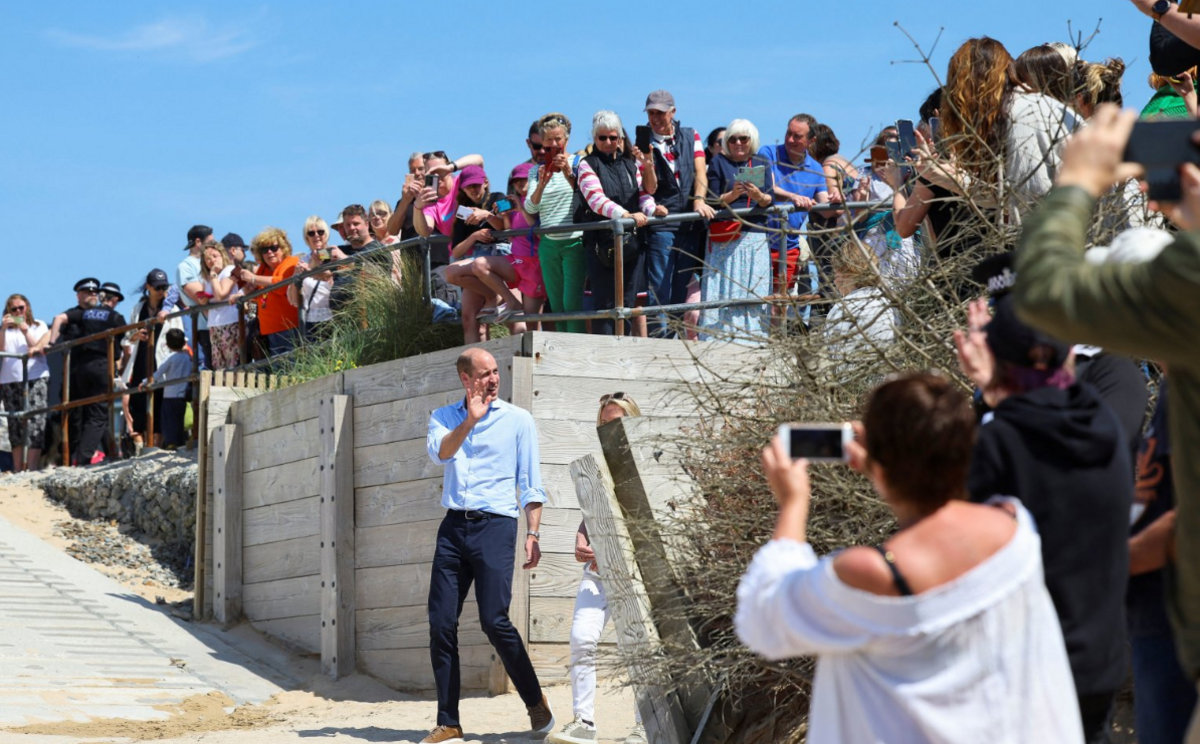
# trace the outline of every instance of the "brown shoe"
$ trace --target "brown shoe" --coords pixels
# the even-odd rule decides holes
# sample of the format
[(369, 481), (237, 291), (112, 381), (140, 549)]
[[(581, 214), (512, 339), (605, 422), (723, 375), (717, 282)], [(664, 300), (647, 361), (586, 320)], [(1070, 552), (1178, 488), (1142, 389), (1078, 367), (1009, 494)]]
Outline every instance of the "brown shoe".
[(540, 738), (544, 737), (552, 731), (555, 723), (554, 715), (550, 705), (545, 695), (543, 694), (540, 704), (533, 706), (527, 708), (531, 723), (532, 734), (530, 738)]
[(421, 740), (420, 744), (442, 744), (459, 742), (463, 742), (463, 732), (461, 727), (457, 726), (438, 725), (428, 736)]

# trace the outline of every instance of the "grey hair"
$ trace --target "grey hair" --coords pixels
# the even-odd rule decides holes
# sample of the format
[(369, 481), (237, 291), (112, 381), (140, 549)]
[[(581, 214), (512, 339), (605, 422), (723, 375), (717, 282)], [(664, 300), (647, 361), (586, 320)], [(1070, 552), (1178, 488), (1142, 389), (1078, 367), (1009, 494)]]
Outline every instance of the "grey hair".
[(748, 136), (750, 139), (750, 151), (752, 155), (758, 153), (760, 146), (760, 137), (759, 132), (753, 123), (745, 119), (734, 119), (727, 127), (721, 149), (723, 154), (729, 157), (729, 142), (731, 138), (738, 136)]
[(414, 160), (423, 161), (424, 157), (424, 153), (418, 151), (414, 151), (409, 157), (405, 164), (411, 164)]
[(623, 126), (619, 115), (613, 111), (609, 110), (602, 110), (595, 113), (592, 123), (592, 132), (593, 140), (598, 131), (615, 131), (619, 133), (623, 132)]

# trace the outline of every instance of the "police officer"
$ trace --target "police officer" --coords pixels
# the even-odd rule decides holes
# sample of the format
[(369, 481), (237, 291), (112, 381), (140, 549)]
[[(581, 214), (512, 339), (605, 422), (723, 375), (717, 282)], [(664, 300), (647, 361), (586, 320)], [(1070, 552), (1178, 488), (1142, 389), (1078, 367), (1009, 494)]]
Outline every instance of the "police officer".
[[(55, 317), (51, 331), (51, 343), (56, 343), (62, 334), (67, 340), (82, 338), (126, 325), (124, 317), (113, 309), (100, 303), (99, 296), (101, 285), (96, 278), (84, 278), (75, 285), (78, 305)], [(107, 340), (96, 339), (71, 349), (71, 398), (87, 398), (108, 393), (109, 378), (107, 358)], [(95, 402), (81, 407), (80, 423), (73, 458), (76, 464), (93, 464), (104, 459), (102, 443), (107, 426), (107, 402)]]
[(114, 282), (106, 282), (101, 286), (100, 293), (100, 302), (104, 305), (115, 310), (118, 304), (125, 299), (118, 284)]

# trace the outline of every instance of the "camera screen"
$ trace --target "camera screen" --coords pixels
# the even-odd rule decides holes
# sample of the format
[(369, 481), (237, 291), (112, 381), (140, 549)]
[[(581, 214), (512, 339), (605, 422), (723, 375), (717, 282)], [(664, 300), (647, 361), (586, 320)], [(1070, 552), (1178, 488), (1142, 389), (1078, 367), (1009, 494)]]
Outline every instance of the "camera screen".
[(800, 427), (791, 427), (790, 432), (790, 455), (792, 459), (805, 458), (809, 459), (818, 458), (843, 459), (843, 432), (840, 428), (834, 429), (808, 429)]

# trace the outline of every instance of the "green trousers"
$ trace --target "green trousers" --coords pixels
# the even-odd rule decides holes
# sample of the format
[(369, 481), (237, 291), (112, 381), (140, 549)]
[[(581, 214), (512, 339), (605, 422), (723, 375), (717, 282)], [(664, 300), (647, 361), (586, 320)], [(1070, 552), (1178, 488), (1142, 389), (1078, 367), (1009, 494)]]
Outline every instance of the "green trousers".
[[(587, 263), (581, 238), (558, 240), (544, 235), (539, 242), (538, 251), (546, 292), (553, 310), (557, 312), (580, 311), (583, 305), (583, 292), (586, 275)], [(556, 330), (577, 333), (585, 333), (585, 320), (573, 320), (555, 323)]]

